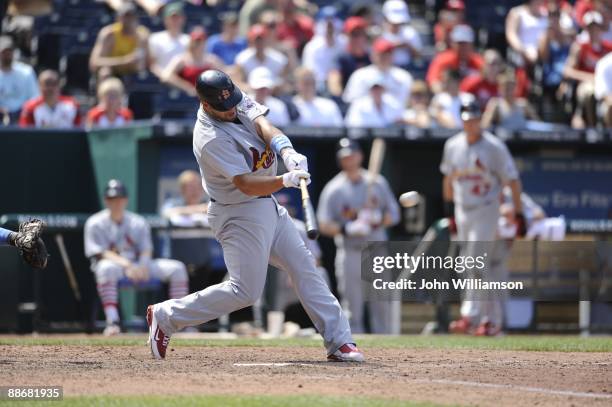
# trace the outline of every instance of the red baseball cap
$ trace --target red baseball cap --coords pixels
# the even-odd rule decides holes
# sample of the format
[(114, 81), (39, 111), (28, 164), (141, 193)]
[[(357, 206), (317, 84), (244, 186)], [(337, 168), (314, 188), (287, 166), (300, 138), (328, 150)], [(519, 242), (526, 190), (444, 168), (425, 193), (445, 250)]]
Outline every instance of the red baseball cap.
[(368, 27), (368, 23), (367, 22), (364, 18), (356, 16), (352, 16), (354, 17), (350, 17), (345, 21), (344, 25), (344, 29), (345, 33), (349, 34), (358, 29), (364, 29), (364, 30)]
[(446, 9), (451, 10), (456, 10), (460, 11), (465, 10), (465, 4), (463, 0), (448, 0), (446, 4)]
[(373, 44), (373, 50), (378, 53), (383, 53), (387, 52), (392, 51), (395, 49), (396, 45), (392, 42), (386, 39), (382, 38), (378, 38)]
[(204, 40), (208, 37), (205, 31), (202, 27), (194, 27), (190, 33), (190, 37), (192, 41), (200, 40)]
[(249, 41), (252, 41), (258, 38), (264, 37), (268, 34), (268, 30), (267, 29), (264, 25), (260, 24), (255, 24), (249, 29), (248, 36)]

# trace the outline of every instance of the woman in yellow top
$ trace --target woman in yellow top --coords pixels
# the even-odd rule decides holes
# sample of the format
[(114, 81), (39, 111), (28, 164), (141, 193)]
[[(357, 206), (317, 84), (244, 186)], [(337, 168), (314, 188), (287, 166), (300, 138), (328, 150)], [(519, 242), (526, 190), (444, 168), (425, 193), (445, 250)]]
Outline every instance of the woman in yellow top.
[(101, 29), (91, 54), (89, 64), (92, 72), (97, 72), (99, 78), (104, 78), (112, 75), (119, 76), (137, 72), (147, 68), (147, 44), (149, 32), (146, 27), (139, 25), (135, 7), (132, 3), (124, 3), (117, 13), (117, 21)]

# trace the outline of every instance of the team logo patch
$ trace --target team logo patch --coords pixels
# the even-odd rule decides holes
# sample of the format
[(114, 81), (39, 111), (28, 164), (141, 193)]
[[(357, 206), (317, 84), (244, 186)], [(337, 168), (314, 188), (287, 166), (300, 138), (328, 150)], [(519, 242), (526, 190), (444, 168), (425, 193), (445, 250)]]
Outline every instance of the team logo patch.
[(222, 100), (227, 100), (230, 96), (231, 95), (229, 90), (225, 89), (223, 89), (220, 96)]
[(261, 153), (253, 147), (251, 147), (250, 150), (252, 153), (253, 162), (252, 171), (254, 172), (260, 169), (266, 169), (270, 167), (274, 163), (275, 157), (275, 153), (268, 148), (267, 146), (263, 153)]

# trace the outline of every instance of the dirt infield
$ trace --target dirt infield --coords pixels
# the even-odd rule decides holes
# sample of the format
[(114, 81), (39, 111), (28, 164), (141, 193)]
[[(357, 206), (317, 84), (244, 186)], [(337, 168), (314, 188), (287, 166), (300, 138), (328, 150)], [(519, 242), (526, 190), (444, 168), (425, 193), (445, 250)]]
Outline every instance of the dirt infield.
[(540, 405), (612, 405), (612, 355), (608, 353), (581, 353), (429, 349), (364, 349), (369, 362), (359, 365), (324, 362), (324, 349), (306, 347), (208, 347), (178, 346), (171, 350), (166, 361), (152, 361), (146, 346), (38, 346), (0, 345), (0, 385), (63, 385), (65, 397), (81, 395), (194, 395), (198, 394), (287, 395), (308, 394), (357, 397), (362, 396), (397, 400), (428, 401), (445, 404), (509, 406)]

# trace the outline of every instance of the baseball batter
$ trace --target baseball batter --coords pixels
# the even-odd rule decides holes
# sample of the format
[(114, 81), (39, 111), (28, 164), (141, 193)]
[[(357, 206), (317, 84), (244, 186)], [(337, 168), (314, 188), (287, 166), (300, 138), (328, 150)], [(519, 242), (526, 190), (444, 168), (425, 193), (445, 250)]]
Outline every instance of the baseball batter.
[(184, 297), (188, 292), (188, 276), (184, 264), (178, 261), (169, 259), (152, 259), (152, 244), (150, 227), (143, 217), (125, 210), (128, 203), (127, 189), (119, 180), (110, 180), (105, 188), (104, 195), (105, 209), (91, 216), (85, 223), (84, 234), (85, 254), (91, 261), (91, 268), (95, 275), (98, 292), (105, 312), (106, 324), (104, 334), (108, 336), (120, 333), (117, 286), (119, 280), (126, 276), (133, 281), (146, 281), (153, 277), (169, 284), (169, 298)]
[[(464, 131), (446, 140), (440, 170), (444, 174), (443, 185), (443, 194), (445, 201), (454, 203), (454, 216), (459, 242), (468, 242), (462, 249), (462, 256), (475, 256), (488, 249), (487, 266), (484, 273), (477, 275), (467, 272), (466, 278), (480, 278), (491, 281), (499, 281), (503, 276), (495, 275), (505, 267), (500, 267), (495, 254), (498, 250), (493, 243), (496, 238), (502, 189), (505, 184), (510, 187), (515, 212), (514, 217), (520, 237), (525, 235), (525, 221), (522, 213), (521, 186), (518, 173), (513, 160), (505, 144), (491, 133), (482, 130), (480, 124), (481, 110), (474, 99), (463, 99), (461, 106), (461, 115)], [(460, 333), (474, 332), (480, 335), (493, 335), (501, 330), (503, 297), (484, 296), (476, 290), (466, 290), (461, 308), (461, 320), (451, 322), (450, 328), (451, 332)]]
[[(385, 229), (398, 223), (400, 219), (399, 206), (386, 180), (379, 174), (375, 180), (370, 180), (370, 174), (362, 167), (363, 155), (357, 141), (346, 138), (340, 140), (337, 152), (337, 158), (342, 171), (333, 178), (323, 189), (319, 202), (317, 215), (322, 233), (334, 238), (337, 247), (335, 263), (335, 268), (339, 289), (344, 305), (350, 312), (350, 322), (353, 333), (364, 333), (364, 300), (361, 273), (361, 253), (367, 241), (384, 241), (388, 239)], [(369, 301), (370, 328), (373, 333), (385, 334), (392, 333), (391, 305), (390, 301)], [(371, 189), (368, 195), (368, 185), (372, 181)]]
[[(289, 139), (265, 118), (268, 109), (244, 95), (224, 72), (209, 69), (197, 78), (196, 88), (201, 104), (193, 134), (193, 147), (203, 180), (203, 185), (211, 200), (208, 211), (210, 225), (222, 247), (229, 276), (229, 280), (184, 297), (149, 306), (146, 314), (150, 329), (149, 339), (152, 355), (158, 359), (164, 359), (171, 334), (184, 327), (197, 325), (253, 304), (260, 298), (264, 287), (268, 263), (289, 273), (298, 297), (315, 326), (323, 337), (329, 360), (341, 361), (363, 361), (364, 357), (353, 341), (348, 321), (339, 304), (316, 269), (314, 257), (307, 249), (287, 212), (270, 195), (284, 187), (299, 187), (300, 179), (310, 179), (306, 157), (294, 151)], [(288, 172), (277, 177), (277, 157), (282, 157)]]

